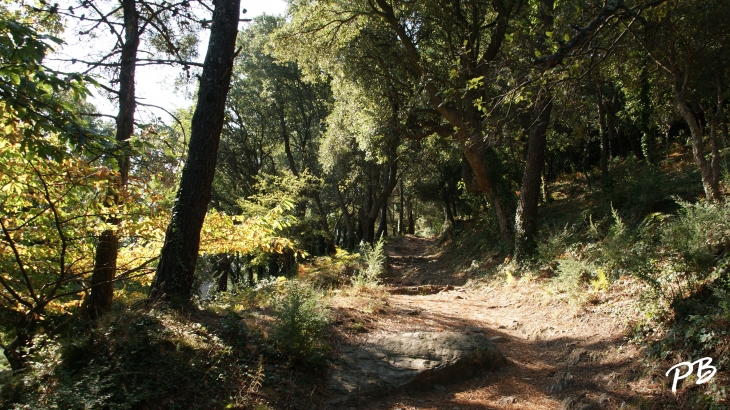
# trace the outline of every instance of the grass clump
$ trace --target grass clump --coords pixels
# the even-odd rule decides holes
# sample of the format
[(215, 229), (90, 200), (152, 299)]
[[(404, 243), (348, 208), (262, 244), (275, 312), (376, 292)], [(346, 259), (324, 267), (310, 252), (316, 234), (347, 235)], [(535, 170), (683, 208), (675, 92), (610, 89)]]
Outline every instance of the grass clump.
[(279, 347), (289, 357), (292, 362), (308, 367), (317, 367), (325, 363), (328, 348), (323, 339), (326, 327), (329, 323), (329, 314), (328, 309), (323, 302), (323, 295), (308, 285), (296, 280), (285, 281), (280, 294), (273, 301), (275, 323), (273, 327), (273, 336)]

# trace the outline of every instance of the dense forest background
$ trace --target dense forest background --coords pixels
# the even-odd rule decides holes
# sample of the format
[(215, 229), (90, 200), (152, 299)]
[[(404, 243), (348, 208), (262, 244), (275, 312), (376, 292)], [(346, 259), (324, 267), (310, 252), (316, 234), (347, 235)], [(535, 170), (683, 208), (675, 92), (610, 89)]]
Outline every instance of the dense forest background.
[[(150, 347), (124, 345), (119, 324), (150, 320), (149, 309), (169, 309), (169, 316), (154, 318), (154, 327), (185, 316), (184, 312), (224, 300), (232, 306), (272, 299), (272, 309), (308, 309), (314, 331), (282, 327), (269, 355), (283, 355), (308, 368), (323, 360), (319, 334), (328, 324), (312, 304), (324, 290), (350, 283), (379, 283), (383, 268), (382, 242), (398, 235), (438, 236), (448, 253), (464, 234), (474, 242), (466, 262), (499, 259), (483, 276), (539, 278), (557, 283), (572, 297), (588, 289), (603, 290), (625, 275), (647, 286), (644, 322), (634, 329), (662, 360), (672, 351), (714, 356), (727, 367), (730, 284), (726, 256), (730, 246), (730, 209), (725, 201), (730, 168), (727, 101), (730, 96), (730, 3), (719, 0), (427, 0), (289, 0), (287, 15), (246, 18), (238, 1), (88, 0), (59, 3), (4, 0), (0, 6), (0, 317), (3, 350), (11, 371), (2, 401), (7, 408), (53, 402), (65, 408), (139, 408), (138, 403), (165, 408), (158, 396), (139, 387), (123, 394), (109, 390), (119, 376), (109, 369), (78, 375), (91, 350), (105, 350), (112, 367), (163, 365), (150, 358), (147, 364), (117, 363), (126, 348), (154, 355)], [(170, 119), (156, 118), (136, 96), (136, 68), (150, 65), (170, 67), (179, 88), (190, 90), (196, 103), (187, 109), (154, 108)], [(88, 55), (73, 57), (74, 73), (50, 67), (63, 35), (89, 39)], [(674, 344), (652, 341), (650, 321), (685, 337)], [(92, 89), (115, 105), (116, 115), (100, 114), (90, 99)], [(260, 383), (268, 356), (263, 356), (241, 383)], [(701, 397), (711, 405), (726, 403), (727, 391), (715, 387)], [(169, 365), (193, 379), (209, 377), (189, 367), (189, 358)], [(215, 316), (230, 321), (229, 331), (248, 331), (218, 309)], [(73, 380), (86, 380), (96, 393), (80, 393)], [(210, 38), (203, 63), (198, 58), (200, 37)], [(209, 357), (225, 358), (225, 347), (210, 345)], [(170, 389), (175, 383), (164, 378), (152, 391)], [(251, 349), (246, 340), (235, 349)]]

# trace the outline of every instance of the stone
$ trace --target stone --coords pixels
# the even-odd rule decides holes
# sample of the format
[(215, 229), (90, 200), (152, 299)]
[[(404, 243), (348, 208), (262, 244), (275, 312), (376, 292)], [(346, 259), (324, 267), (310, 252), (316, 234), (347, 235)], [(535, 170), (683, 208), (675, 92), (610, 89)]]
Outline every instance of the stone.
[(509, 404), (513, 404), (518, 402), (518, 400), (516, 397), (512, 396), (507, 396), (502, 398), (498, 401), (499, 405), (504, 406), (508, 405)]
[(488, 337), (482, 333), (464, 334), (452, 332), (415, 332), (409, 333), (377, 335), (369, 336), (360, 346), (347, 346), (343, 348), (340, 356), (334, 360), (335, 369), (332, 373), (328, 387), (330, 391), (338, 396), (327, 404), (342, 406), (356, 403), (359, 397), (379, 397), (393, 392), (414, 389), (428, 389), (472, 376), (479, 371), (493, 369), (506, 364), (506, 359)]

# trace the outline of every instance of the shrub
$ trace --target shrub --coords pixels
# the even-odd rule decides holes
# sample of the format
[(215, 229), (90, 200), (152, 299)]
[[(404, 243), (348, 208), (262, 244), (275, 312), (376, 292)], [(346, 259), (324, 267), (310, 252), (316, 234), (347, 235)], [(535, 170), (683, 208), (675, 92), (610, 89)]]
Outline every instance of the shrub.
[(371, 287), (376, 286), (380, 281), (385, 270), (386, 262), (386, 257), (384, 251), (384, 242), (381, 238), (373, 247), (366, 243), (361, 241), (360, 248), (360, 252), (362, 259), (366, 266), (366, 269), (361, 271), (352, 278), (353, 285), (358, 288)]
[(715, 255), (726, 252), (730, 246), (730, 204), (712, 204), (702, 203), (692, 204), (682, 201), (678, 201), (681, 208), (678, 217), (673, 221), (665, 225), (661, 233), (661, 241), (681, 262), (685, 270), (696, 272), (700, 274), (708, 272), (715, 263)]
[[(251, 406), (258, 401), (249, 395), (261, 377), (245, 348), (248, 342), (244, 325), (232, 317), (222, 319), (201, 313), (202, 323), (175, 312), (143, 309), (118, 313), (113, 312), (88, 333), (77, 333), (75, 329), (68, 337), (51, 340), (38, 340), (39, 350), (29, 359), (29, 370), (14, 376), (13, 382), (1, 389), (0, 408), (23, 409), (63, 409), (76, 410), (95, 409), (126, 410), (146, 408), (187, 409), (204, 409)], [(235, 323), (236, 329), (227, 328)]]
[(541, 231), (539, 240), (537, 241), (536, 256), (539, 262), (546, 264), (550, 264), (566, 251), (573, 242), (575, 230), (571, 225), (567, 224), (561, 229), (557, 228), (546, 228)]
[(580, 301), (584, 284), (590, 279), (596, 277), (595, 273), (597, 269), (595, 265), (589, 262), (572, 259), (563, 259), (558, 262), (558, 276), (552, 279), (552, 284), (560, 291), (565, 292), (572, 301)]
[(285, 283), (281, 293), (274, 299), (274, 315), (276, 319), (273, 335), (281, 350), (288, 355), (291, 361), (307, 366), (315, 367), (322, 364), (326, 358), (327, 346), (322, 339), (325, 329), (329, 322), (328, 309), (323, 305), (323, 294), (296, 280), (290, 280)]

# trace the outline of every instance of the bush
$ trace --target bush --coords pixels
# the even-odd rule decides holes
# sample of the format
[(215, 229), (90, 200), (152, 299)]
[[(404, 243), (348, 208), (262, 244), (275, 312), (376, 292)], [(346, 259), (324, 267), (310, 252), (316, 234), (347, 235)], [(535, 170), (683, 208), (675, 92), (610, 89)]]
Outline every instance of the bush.
[(360, 247), (360, 252), (363, 261), (366, 265), (366, 269), (361, 271), (353, 277), (352, 281), (354, 286), (358, 288), (371, 287), (376, 286), (380, 281), (385, 270), (386, 262), (386, 257), (384, 251), (384, 242), (381, 238), (374, 247), (365, 242), (361, 242)]
[(686, 202), (678, 201), (681, 208), (677, 218), (665, 226), (661, 233), (661, 241), (682, 263), (684, 270), (700, 273), (706, 273), (716, 263), (716, 255), (726, 252), (730, 247), (730, 204), (711, 204), (703, 203), (691, 204)]
[(575, 233), (575, 229), (571, 225), (567, 224), (561, 229), (555, 227), (542, 229), (537, 242), (536, 255), (538, 262), (546, 264), (550, 264), (566, 251), (573, 242)]
[(291, 361), (307, 366), (315, 367), (323, 364), (326, 358), (327, 345), (322, 339), (325, 329), (329, 322), (328, 309), (324, 306), (322, 294), (308, 286), (296, 280), (291, 280), (284, 284), (281, 294), (277, 296), (274, 302), (274, 315), (276, 319), (273, 335), (281, 350), (288, 355)]
[[(94, 409), (127, 410), (147, 408), (184, 409), (209, 409), (250, 406), (258, 401), (247, 395), (255, 383), (260, 383), (260, 376), (245, 347), (250, 342), (240, 319), (203, 316), (203, 324), (177, 312), (144, 309), (107, 315), (98, 327), (87, 333), (72, 334), (67, 338), (37, 342), (41, 347), (29, 361), (30, 366), (27, 371), (16, 375), (12, 383), (1, 390), (0, 408), (21, 409)], [(236, 344), (230, 344), (225, 340), (235, 340)], [(228, 329), (234, 323), (236, 328)]]
[(598, 270), (594, 264), (585, 261), (581, 261), (573, 259), (563, 259), (558, 262), (558, 276), (552, 279), (552, 284), (560, 291), (565, 292), (572, 301), (580, 301), (584, 285), (590, 278), (597, 278), (596, 274)]

